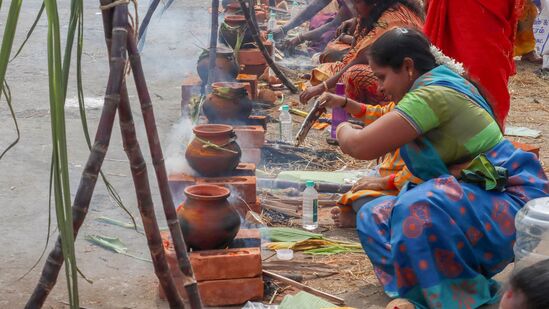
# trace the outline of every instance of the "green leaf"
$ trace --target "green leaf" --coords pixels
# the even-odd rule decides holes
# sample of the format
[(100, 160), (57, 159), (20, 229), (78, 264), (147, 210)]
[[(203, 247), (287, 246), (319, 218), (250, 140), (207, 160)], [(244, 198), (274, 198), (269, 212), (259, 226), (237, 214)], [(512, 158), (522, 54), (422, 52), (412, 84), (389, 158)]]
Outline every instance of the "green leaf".
[(294, 242), (301, 241), (312, 238), (318, 239), (322, 239), (323, 237), (322, 235), (302, 230), (292, 228), (284, 227), (269, 227), (265, 228), (261, 228), (260, 231), (263, 238), (269, 240), (273, 242)]
[(125, 244), (118, 238), (117, 237), (113, 237), (97, 235), (86, 235), (85, 239), (99, 246), (114, 252), (117, 253), (127, 253), (127, 248)]

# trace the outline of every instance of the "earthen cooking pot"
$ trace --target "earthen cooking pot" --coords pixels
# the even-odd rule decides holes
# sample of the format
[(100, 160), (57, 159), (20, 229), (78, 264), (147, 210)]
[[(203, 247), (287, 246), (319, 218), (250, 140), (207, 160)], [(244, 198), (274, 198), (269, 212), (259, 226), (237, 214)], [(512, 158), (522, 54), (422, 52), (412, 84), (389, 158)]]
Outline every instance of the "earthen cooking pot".
[[(212, 82), (233, 81), (237, 78), (239, 68), (236, 62), (233, 51), (223, 46), (219, 46), (216, 50), (216, 67), (214, 71), (214, 76)], [(209, 50), (205, 50), (200, 56), (197, 63), (197, 72), (203, 83), (206, 83), (208, 78), (209, 62)]]
[(234, 238), (238, 232), (240, 227), (240, 217), (238, 213), (230, 204), (227, 199), (230, 194), (229, 189), (220, 186), (204, 184), (187, 187), (184, 191), (186, 199), (177, 210), (178, 217), (187, 246), (194, 250), (202, 250), (221, 249), (227, 247)]
[(216, 124), (205, 124), (201, 125), (197, 125), (193, 130), (195, 137), (188, 146), (186, 150), (185, 156), (190, 166), (201, 175), (209, 177), (217, 176), (221, 176), (235, 169), (240, 162), (241, 154), (241, 150), (239, 146), (236, 142), (236, 135), (232, 127), (228, 125)]
[(222, 42), (234, 49), (236, 47), (239, 36), (243, 37), (242, 38), (242, 45), (253, 42), (254, 40), (250, 30), (247, 25), (246, 18), (242, 15), (227, 15), (219, 28), (219, 36)]
[(248, 119), (252, 111), (253, 106), (252, 102), (249, 98), (246, 88), (246, 84), (234, 82), (218, 82), (212, 84), (212, 93), (207, 96), (203, 106), (204, 113), (211, 123), (227, 123), (232, 124), (244, 122)]

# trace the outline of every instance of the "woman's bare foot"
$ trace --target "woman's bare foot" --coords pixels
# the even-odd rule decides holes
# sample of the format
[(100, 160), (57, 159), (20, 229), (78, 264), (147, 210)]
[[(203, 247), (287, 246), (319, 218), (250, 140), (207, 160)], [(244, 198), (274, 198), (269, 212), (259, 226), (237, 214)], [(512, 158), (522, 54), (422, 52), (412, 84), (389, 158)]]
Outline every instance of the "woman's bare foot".
[(397, 298), (390, 302), (386, 307), (386, 309), (415, 309), (415, 307), (412, 303), (405, 299), (401, 298)]
[(531, 63), (538, 64), (542, 64), (543, 62), (543, 58), (537, 54), (537, 53), (535, 50), (525, 54), (521, 57), (521, 61), (529, 62)]
[(352, 207), (343, 207), (335, 206), (337, 207), (333, 207), (331, 211), (332, 217), (335, 223), (335, 225), (341, 228), (348, 228), (355, 227), (356, 225), (356, 214), (352, 208)]

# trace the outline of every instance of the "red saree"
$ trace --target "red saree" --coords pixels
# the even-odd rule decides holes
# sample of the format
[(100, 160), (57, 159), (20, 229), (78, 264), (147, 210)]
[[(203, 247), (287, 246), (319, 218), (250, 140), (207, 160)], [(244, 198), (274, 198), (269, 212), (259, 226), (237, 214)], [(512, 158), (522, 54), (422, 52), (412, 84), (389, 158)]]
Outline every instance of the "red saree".
[(434, 45), (441, 49), (445, 54), (463, 63), (471, 77), (480, 84), (492, 105), (498, 122), (503, 126), (510, 107), (510, 97), (508, 89), (508, 78), (515, 73), (515, 67), (513, 59), (513, 49), (517, 22), (523, 0), (463, 0), (459, 1), (447, 0), (430, 0), (424, 30)]

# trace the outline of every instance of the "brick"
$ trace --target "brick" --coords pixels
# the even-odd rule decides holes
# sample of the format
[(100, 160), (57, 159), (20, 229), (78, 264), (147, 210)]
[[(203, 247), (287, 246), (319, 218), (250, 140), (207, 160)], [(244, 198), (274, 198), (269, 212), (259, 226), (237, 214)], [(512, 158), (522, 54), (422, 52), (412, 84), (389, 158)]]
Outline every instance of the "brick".
[(262, 126), (266, 131), (267, 129), (267, 116), (261, 115), (251, 115), (248, 119), (249, 126), (250, 125), (257, 125)]
[(192, 252), (190, 255), (191, 264), (195, 275), (195, 279), (200, 282), (204, 281), (228, 279), (251, 278), (260, 276), (262, 272), (261, 253), (260, 248), (248, 248), (244, 249), (233, 249), (211, 250)]
[(242, 152), (242, 154), (241, 161), (253, 163), (257, 165), (261, 162), (261, 148), (241, 148)]
[(200, 95), (201, 87), (201, 82), (200, 78), (196, 75), (191, 75), (184, 79), (181, 86), (181, 115), (188, 115), (189, 113), (188, 106), (192, 97), (195, 96)]
[(257, 98), (258, 84), (258, 77), (257, 75), (239, 74), (236, 78), (238, 82), (246, 83), (250, 85), (250, 91), (248, 92), (250, 96), (250, 99), (254, 100)]
[(512, 144), (517, 148), (527, 152), (530, 152), (536, 155), (538, 158), (539, 160), (539, 155), (540, 147), (524, 143), (516, 142), (513, 141)]
[(261, 247), (261, 234), (259, 229), (247, 229), (241, 228), (235, 238), (228, 247), (231, 248), (246, 248)]
[(262, 65), (266, 64), (266, 60), (261, 52), (258, 48), (250, 48), (246, 49), (241, 49), (238, 54), (238, 63), (242, 65)]
[[(264, 289), (262, 277), (257, 277), (255, 278), (233, 279), (198, 282), (198, 287), (203, 304), (207, 306), (218, 306), (241, 305), (248, 301), (261, 300), (264, 296)], [(183, 285), (183, 280), (177, 277), (176, 282), (180, 294), (183, 298), (187, 298), (186, 292)], [(165, 300), (165, 296), (160, 286), (159, 288), (159, 297)]]
[(234, 176), (230, 177), (221, 177), (201, 178), (197, 178), (197, 183), (205, 183), (223, 186), (228, 187), (231, 191), (231, 196), (238, 196), (248, 203), (254, 203), (257, 201), (256, 180), (256, 176)]
[(267, 64), (251, 65), (247, 65), (241, 64), (241, 67), (240, 74), (256, 75), (258, 76), (262, 75), (266, 68), (267, 68)]
[[(234, 126), (234, 131), (237, 137), (237, 141), (238, 145), (242, 148), (258, 148), (262, 147), (265, 143), (265, 129), (261, 126)], [(245, 160), (241, 160), (244, 162), (250, 162)]]

